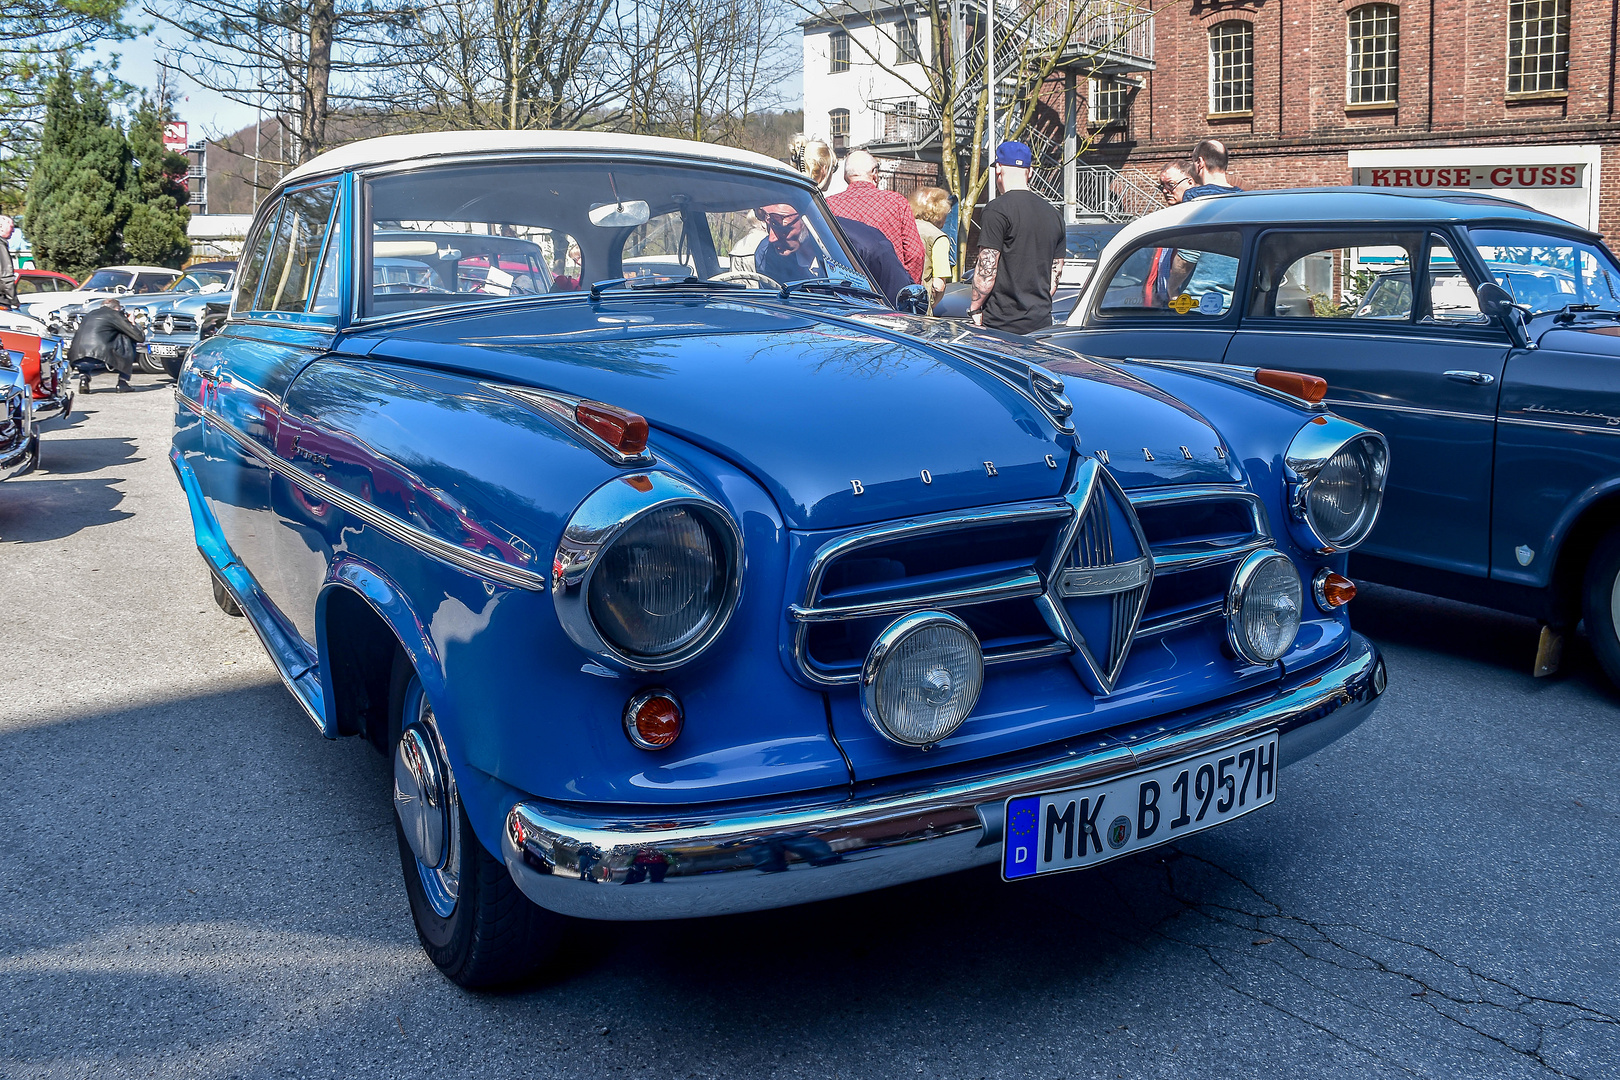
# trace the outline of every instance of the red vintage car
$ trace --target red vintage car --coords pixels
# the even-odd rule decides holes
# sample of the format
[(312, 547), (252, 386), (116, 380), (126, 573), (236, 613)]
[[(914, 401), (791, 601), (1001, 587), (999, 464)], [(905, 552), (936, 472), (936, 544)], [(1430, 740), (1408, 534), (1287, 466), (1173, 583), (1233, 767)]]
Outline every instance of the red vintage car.
[(65, 418), (71, 414), (74, 396), (68, 372), (66, 343), (60, 338), (13, 331), (0, 330), (0, 344), (18, 363), (22, 377), (31, 390), (33, 422), (36, 427), (44, 421), (56, 417)]
[(31, 300), (35, 298), (29, 294), (77, 291), (79, 283), (69, 275), (51, 271), (32, 269), (16, 270), (18, 298), (26, 296)]

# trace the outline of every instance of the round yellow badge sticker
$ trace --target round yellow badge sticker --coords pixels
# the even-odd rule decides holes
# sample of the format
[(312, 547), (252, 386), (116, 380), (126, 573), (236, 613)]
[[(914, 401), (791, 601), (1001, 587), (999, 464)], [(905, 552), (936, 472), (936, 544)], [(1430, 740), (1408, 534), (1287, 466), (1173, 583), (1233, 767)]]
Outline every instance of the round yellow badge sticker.
[(1199, 305), (1189, 294), (1184, 293), (1175, 297), (1169, 301), (1169, 306), (1179, 314), (1184, 315)]

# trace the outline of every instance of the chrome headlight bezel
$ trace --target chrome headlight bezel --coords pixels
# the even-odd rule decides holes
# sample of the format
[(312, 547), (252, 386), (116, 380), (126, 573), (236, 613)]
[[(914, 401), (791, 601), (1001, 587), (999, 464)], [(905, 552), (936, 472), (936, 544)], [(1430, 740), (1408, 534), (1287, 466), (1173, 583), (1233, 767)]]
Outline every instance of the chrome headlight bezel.
[[(1388, 479), (1389, 449), (1383, 434), (1331, 413), (1314, 417), (1297, 431), (1285, 454), (1284, 500), (1292, 536), (1300, 545), (1315, 554), (1325, 555), (1352, 550), (1363, 543), (1376, 525)], [(1334, 536), (1323, 524), (1313, 505), (1313, 486), (1325, 467), (1341, 452), (1357, 452), (1369, 477), (1371, 491), (1351, 529)]]
[[(860, 676), (860, 701), (863, 714), (877, 733), (893, 744), (914, 749), (933, 747), (956, 732), (971, 714), (983, 689), (984, 664), (982, 646), (976, 634), (956, 615), (940, 610), (923, 610), (909, 613), (898, 618), (880, 633), (870, 649)], [(922, 740), (908, 738), (894, 727), (881, 709), (879, 680), (889, 671), (888, 665), (896, 649), (917, 633), (934, 628), (942, 628), (959, 635), (972, 647), (969, 680), (972, 692), (954, 723)]]
[[(1253, 551), (1243, 559), (1234, 573), (1224, 603), (1228, 643), (1233, 651), (1239, 658), (1257, 666), (1268, 667), (1274, 664), (1291, 649), (1304, 619), (1304, 587), (1294, 561), (1273, 547)], [(1242, 625), (1242, 606), (1255, 579), (1264, 567), (1280, 560), (1292, 573), (1297, 592), (1295, 630), (1277, 656), (1267, 657), (1253, 648)]]
[[(554, 556), (552, 574), (553, 603), (563, 630), (580, 649), (615, 669), (636, 673), (667, 671), (692, 661), (714, 642), (729, 623), (742, 593), (743, 553), (741, 529), (722, 505), (680, 477), (662, 471), (616, 476), (589, 494), (570, 517)], [(720, 599), (702, 632), (673, 651), (656, 656), (631, 655), (614, 646), (600, 630), (590, 609), (591, 581), (607, 551), (635, 524), (657, 511), (688, 506), (704, 518), (719, 539), (725, 564)]]

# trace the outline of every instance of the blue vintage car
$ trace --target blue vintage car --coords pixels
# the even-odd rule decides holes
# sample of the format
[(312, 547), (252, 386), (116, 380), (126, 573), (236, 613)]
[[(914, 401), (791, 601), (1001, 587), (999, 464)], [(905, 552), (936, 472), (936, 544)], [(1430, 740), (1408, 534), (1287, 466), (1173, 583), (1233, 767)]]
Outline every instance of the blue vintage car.
[[(1098, 364), (1062, 350), (884, 307), (809, 180), (778, 162), (745, 152), (661, 139), (536, 132), (385, 137), (329, 152), (288, 175), (257, 214), (226, 329), (195, 348), (180, 372), (172, 456), (222, 608), (248, 617), (300, 705), (324, 736), (361, 735), (391, 757), (404, 886), (427, 955), (464, 986), (522, 978), (570, 931), (569, 918), (669, 919), (794, 905), (987, 864), (1012, 881), (1092, 865), (1232, 819), (1276, 800), (1279, 771), (1367, 717), (1386, 679), (1378, 652), (1349, 628), (1344, 554), (1375, 524), (1387, 462), (1383, 437), (1286, 391), (1305, 380)], [(722, 258), (753, 233), (751, 270)]]
[(1332, 410), (1384, 433), (1392, 449), (1387, 504), (1378, 526), (1351, 563), (1355, 576), (1533, 616), (1544, 624), (1536, 673), (1555, 670), (1563, 633), (1582, 620), (1604, 670), (1620, 684), (1620, 307), (1620, 265), (1596, 235), (1510, 200), (1468, 192), (1395, 193), (1382, 188), (1253, 192), (1194, 201), (1140, 219), (1115, 239), (1068, 325), (1043, 334), (1044, 339), (1095, 355), (1293, 369), (1327, 380)]

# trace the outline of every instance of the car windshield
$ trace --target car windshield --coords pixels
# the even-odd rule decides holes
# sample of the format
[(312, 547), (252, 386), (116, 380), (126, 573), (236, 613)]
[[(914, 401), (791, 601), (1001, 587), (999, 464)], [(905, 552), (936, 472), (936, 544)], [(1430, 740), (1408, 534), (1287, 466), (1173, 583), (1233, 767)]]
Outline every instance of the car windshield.
[(600, 281), (636, 286), (695, 279), (724, 286), (774, 290), (791, 281), (822, 278), (869, 288), (870, 283), (836, 231), (817, 193), (804, 183), (710, 165), (588, 160), (520, 160), (507, 162), (446, 165), (381, 176), (369, 181), (370, 236), (363, 279), (370, 282), (366, 314), (379, 315), (456, 303), (484, 302), (529, 295), (587, 290)]
[(102, 290), (110, 290), (120, 286), (130, 286), (134, 276), (130, 271), (108, 270), (98, 270), (92, 274), (82, 287), (85, 291)]
[(1493, 229), (1471, 229), (1470, 236), (1495, 280), (1511, 293), (1516, 304), (1527, 306), (1532, 313), (1557, 311), (1571, 305), (1591, 305), (1599, 309), (1620, 311), (1620, 268), (1608, 253), (1589, 243), (1549, 234)]
[(165, 291), (181, 293), (196, 293), (211, 285), (216, 285), (223, 288), (229, 285), (232, 272), (223, 270), (194, 270), (188, 271)]

